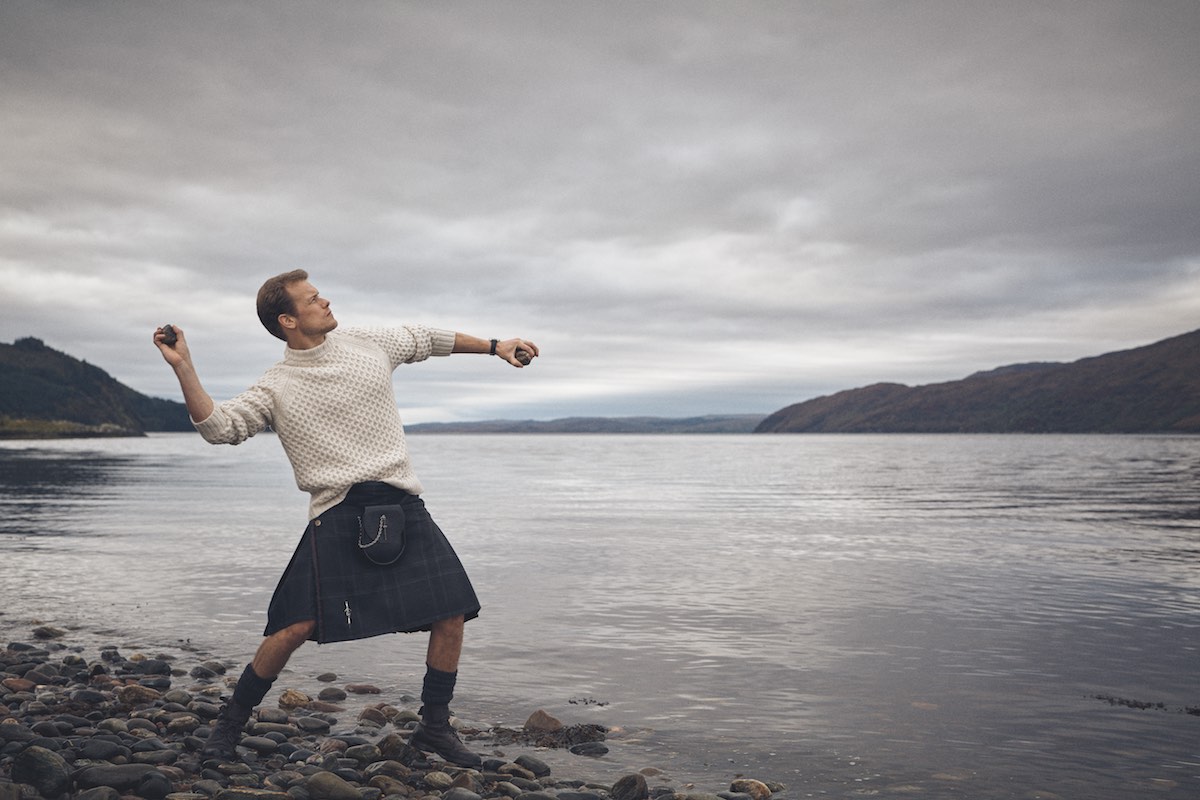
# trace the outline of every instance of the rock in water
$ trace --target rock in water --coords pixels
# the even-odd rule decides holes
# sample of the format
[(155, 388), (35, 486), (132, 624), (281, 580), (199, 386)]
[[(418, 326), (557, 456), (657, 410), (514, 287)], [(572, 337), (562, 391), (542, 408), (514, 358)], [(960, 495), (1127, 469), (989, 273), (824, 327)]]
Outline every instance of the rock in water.
[(302, 707), (311, 701), (310, 697), (300, 691), (292, 689), (286, 689), (281, 694), (278, 700), (279, 707), (285, 709), (294, 709)]
[(740, 779), (732, 782), (730, 788), (730, 792), (749, 795), (755, 800), (766, 800), (772, 795), (772, 791), (767, 785), (760, 781), (752, 779)]
[(527, 720), (523, 726), (525, 731), (532, 733), (550, 733), (564, 728), (563, 723), (545, 711), (540, 709), (532, 714)]

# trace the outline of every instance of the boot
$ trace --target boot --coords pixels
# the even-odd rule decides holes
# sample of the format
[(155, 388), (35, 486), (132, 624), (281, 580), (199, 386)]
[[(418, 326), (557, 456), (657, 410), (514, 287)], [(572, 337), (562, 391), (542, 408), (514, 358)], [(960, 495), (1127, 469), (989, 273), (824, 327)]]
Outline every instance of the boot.
[(219, 716), (200, 755), (204, 761), (213, 760), (228, 762), (236, 759), (236, 749), (245, 726), (253, 710), (242, 705), (234, 699), (230, 699)]
[(420, 711), (422, 719), (416, 728), (410, 740), (410, 745), (422, 751), (435, 753), (445, 760), (459, 766), (476, 768), (482, 765), (482, 759), (476, 754), (466, 748), (449, 722), (449, 707), (445, 705), (428, 705), (422, 707)]

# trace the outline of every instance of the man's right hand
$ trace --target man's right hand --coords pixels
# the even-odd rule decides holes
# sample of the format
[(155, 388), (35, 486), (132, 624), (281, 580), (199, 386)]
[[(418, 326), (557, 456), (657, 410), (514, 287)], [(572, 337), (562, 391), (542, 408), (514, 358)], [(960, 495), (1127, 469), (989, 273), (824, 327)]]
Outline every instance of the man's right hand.
[(174, 368), (190, 360), (190, 354), (183, 331), (177, 325), (171, 325), (177, 337), (174, 345), (168, 345), (164, 340), (165, 333), (162, 327), (156, 329), (153, 335), (152, 340), (162, 354), (166, 362)]
[(212, 414), (215, 406), (211, 398), (203, 388), (191, 363), (190, 353), (183, 330), (177, 326), (173, 325), (176, 336), (175, 345), (167, 345), (164, 341), (164, 332), (162, 327), (155, 330), (152, 340), (162, 354), (164, 359), (174, 370), (178, 379), (190, 417), (195, 422), (203, 421)]

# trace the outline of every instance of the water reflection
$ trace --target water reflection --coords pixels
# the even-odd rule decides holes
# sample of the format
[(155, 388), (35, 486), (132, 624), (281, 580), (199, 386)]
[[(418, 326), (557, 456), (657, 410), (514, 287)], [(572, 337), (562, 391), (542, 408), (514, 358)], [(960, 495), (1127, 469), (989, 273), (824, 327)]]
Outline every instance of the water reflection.
[[(412, 437), (430, 508), (468, 565), (485, 606), (467, 634), (470, 692), (478, 707), (516, 715), (536, 708), (642, 730), (639, 745), (683, 769), (737, 770), (800, 781), (801, 793), (874, 788), (904, 796), (1005, 797), (1041, 791), (1097, 799), (1140, 796), (1166, 773), (1182, 791), (1199, 789), (1196, 717), (1110, 706), (1101, 694), (1193, 707), (1200, 638), (1200, 511), (1200, 439), (1184, 437)], [(21, 609), (104, 608), (112, 622), (171, 637), (181, 631), (247, 655), (260, 633), (266, 600), (302, 529), (303, 502), (275, 442), (248, 452), (214, 449), (182, 437), (129, 444), (112, 453), (84, 447), (0, 448), (1, 501), (21, 510), (22, 525), (60, 532), (35, 558), (2, 535), (5, 599)], [(422, 650), (401, 637), (384, 637), (348, 647), (301, 650), (306, 672), (355, 664), (365, 680), (391, 686), (421, 669)], [(606, 703), (583, 711), (567, 701), (582, 694)], [(60, 534), (84, 526), (89, 534), (68, 540)], [(1196, 796), (1158, 787), (1156, 797)], [(523, 501), (513, 502), (512, 481), (522, 485)]]

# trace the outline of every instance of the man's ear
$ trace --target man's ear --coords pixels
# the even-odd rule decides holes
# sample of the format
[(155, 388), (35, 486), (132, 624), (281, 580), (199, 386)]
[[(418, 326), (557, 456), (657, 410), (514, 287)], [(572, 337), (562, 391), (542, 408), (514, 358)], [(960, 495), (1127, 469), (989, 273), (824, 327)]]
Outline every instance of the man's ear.
[(277, 319), (281, 327), (285, 329), (296, 329), (298, 321), (294, 316), (287, 314), (279, 314)]

